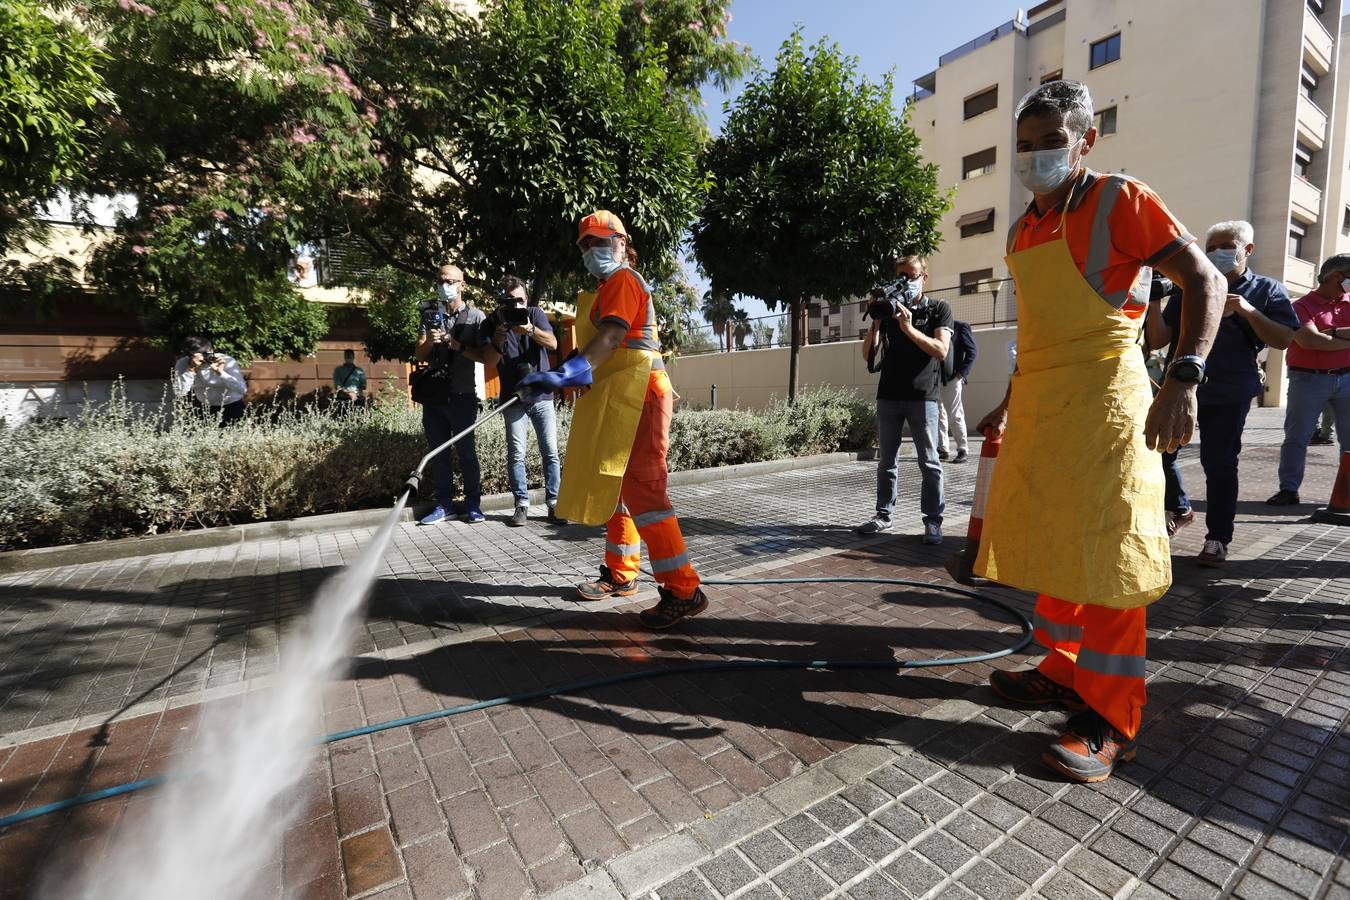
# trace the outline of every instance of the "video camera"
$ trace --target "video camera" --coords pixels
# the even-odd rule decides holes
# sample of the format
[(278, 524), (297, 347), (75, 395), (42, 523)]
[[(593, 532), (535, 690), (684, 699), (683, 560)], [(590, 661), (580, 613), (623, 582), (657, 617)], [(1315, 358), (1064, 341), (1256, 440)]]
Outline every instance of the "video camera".
[(496, 317), (500, 322), (510, 326), (523, 326), (530, 322), (529, 307), (517, 307), (518, 299), (506, 290), (498, 290), (495, 296), (498, 306), (496, 312)]
[(430, 300), (422, 303), (419, 310), (420, 318), (420, 330), (425, 333), (433, 330), (448, 331), (450, 337), (460, 344), (468, 344), (473, 342), (477, 333), (473, 324), (469, 322), (458, 322), (447, 329), (447, 322), (450, 317), (441, 301), (437, 300)]
[(1157, 302), (1172, 293), (1175, 287), (1174, 283), (1166, 276), (1154, 270), (1152, 274), (1152, 280), (1150, 286), (1150, 291), (1149, 302)]
[(900, 278), (875, 287), (869, 292), (869, 296), (873, 298), (867, 307), (866, 315), (873, 319), (878, 321), (895, 317), (898, 306), (903, 305), (909, 305), (904, 298), (909, 283), (908, 279)]

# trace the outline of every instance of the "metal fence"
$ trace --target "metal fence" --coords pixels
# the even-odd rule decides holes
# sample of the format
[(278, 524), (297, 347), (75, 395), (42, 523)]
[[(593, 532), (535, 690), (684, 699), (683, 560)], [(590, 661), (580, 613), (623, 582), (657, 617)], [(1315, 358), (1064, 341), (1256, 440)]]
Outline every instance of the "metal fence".
[[(679, 355), (686, 356), (728, 351), (746, 350), (788, 346), (791, 340), (787, 313), (777, 312), (765, 316), (732, 321), (728, 328), (719, 329), (703, 324), (681, 349)], [(946, 301), (951, 307), (954, 318), (966, 322), (974, 328), (998, 327), (1016, 324), (1016, 307), (1012, 279), (989, 279), (971, 285), (938, 289), (926, 292), (928, 297)], [(816, 301), (809, 303), (803, 336), (805, 345), (861, 340), (870, 324), (865, 312), (868, 300), (860, 298), (833, 304)]]

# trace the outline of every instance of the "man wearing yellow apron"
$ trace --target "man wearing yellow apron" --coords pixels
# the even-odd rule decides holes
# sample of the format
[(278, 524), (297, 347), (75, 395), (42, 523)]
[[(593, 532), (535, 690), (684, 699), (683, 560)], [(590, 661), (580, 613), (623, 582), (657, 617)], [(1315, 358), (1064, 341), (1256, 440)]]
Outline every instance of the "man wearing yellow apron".
[(689, 561), (679, 524), (667, 493), (667, 455), (674, 392), (660, 355), (655, 311), (646, 282), (627, 264), (628, 236), (620, 219), (603, 209), (585, 217), (580, 223), (578, 243), (586, 268), (600, 283), (587, 309), (584, 294), (578, 303), (576, 344), (583, 349), (556, 370), (532, 374), (521, 380), (522, 389), (546, 390), (590, 386), (575, 406), (556, 509), (559, 516), (584, 524), (607, 524), (606, 553), (598, 580), (578, 586), (578, 595), (586, 601), (635, 595), (641, 541), (646, 543), (660, 599), (656, 606), (638, 614), (649, 628), (665, 629), (708, 608), (700, 580)]
[[(1000, 583), (1039, 593), (1034, 616), (1035, 638), (1050, 651), (1034, 670), (993, 673), (990, 685), (1004, 699), (1023, 704), (1060, 704), (1079, 712), (1042, 757), (1048, 765), (1073, 780), (1091, 782), (1107, 779), (1117, 763), (1133, 758), (1145, 697), (1145, 609), (1171, 586), (1170, 554), (1163, 509), (1163, 474), (1156, 451), (1170, 451), (1190, 440), (1195, 421), (1197, 388), (1224, 303), (1226, 283), (1155, 193), (1133, 178), (1093, 173), (1081, 164), (1096, 140), (1090, 94), (1079, 82), (1055, 81), (1024, 96), (1017, 110), (1017, 175), (1035, 198), (1009, 234), (1007, 263), (1017, 286), (1018, 364), (1005, 400), (979, 424), (1005, 434), (986, 509), (975, 573)], [(1146, 307), (1150, 265), (1184, 288), (1178, 352), (1155, 400), (1139, 350), (1140, 318)]]

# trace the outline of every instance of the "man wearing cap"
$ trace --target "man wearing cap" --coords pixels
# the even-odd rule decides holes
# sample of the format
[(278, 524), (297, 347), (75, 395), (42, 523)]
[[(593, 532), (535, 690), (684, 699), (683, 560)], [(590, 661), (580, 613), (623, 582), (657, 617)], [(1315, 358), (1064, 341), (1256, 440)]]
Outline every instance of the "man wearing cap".
[(637, 592), (640, 541), (645, 542), (660, 599), (655, 607), (640, 612), (640, 620), (650, 628), (663, 629), (707, 609), (707, 600), (690, 560), (667, 490), (667, 455), (674, 392), (660, 355), (655, 310), (647, 284), (628, 264), (628, 236), (621, 220), (603, 209), (581, 219), (577, 243), (586, 269), (600, 282), (588, 311), (584, 295), (579, 296), (576, 339), (581, 351), (554, 370), (529, 374), (520, 384), (528, 393), (590, 386), (575, 406), (557, 506), (558, 515), (582, 524), (607, 524), (606, 553), (598, 580), (578, 586), (578, 594), (584, 601), (631, 596)]

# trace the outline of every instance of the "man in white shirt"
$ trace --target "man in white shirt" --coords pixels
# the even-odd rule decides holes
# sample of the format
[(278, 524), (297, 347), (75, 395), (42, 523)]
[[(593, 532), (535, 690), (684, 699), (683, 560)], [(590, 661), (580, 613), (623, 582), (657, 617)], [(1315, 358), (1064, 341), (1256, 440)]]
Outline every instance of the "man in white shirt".
[(190, 393), (198, 402), (219, 416), (222, 426), (238, 421), (244, 414), (247, 386), (238, 362), (229, 355), (215, 352), (211, 341), (197, 336), (190, 336), (184, 342), (184, 355), (175, 363), (175, 391), (180, 396), (186, 396)]

